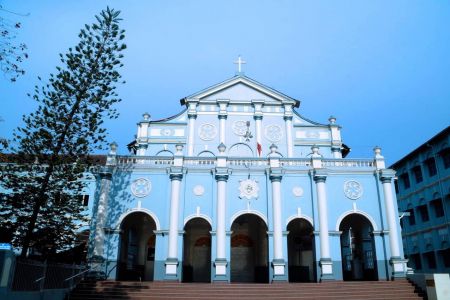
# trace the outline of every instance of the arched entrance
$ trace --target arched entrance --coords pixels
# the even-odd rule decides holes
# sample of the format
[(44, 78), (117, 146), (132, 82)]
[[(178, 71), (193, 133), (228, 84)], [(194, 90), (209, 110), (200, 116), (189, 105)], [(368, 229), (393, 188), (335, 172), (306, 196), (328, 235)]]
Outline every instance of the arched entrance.
[(313, 282), (315, 277), (314, 240), (313, 227), (307, 220), (298, 218), (289, 222), (287, 227), (288, 235), (288, 252), (289, 282)]
[(204, 218), (194, 218), (187, 222), (184, 228), (185, 232), (183, 240), (183, 261), (182, 278), (183, 282), (211, 282), (211, 238), (210, 234), (211, 228), (210, 224)]
[(155, 238), (154, 230), (156, 230), (156, 224), (152, 217), (145, 213), (141, 212), (133, 212), (126, 216), (123, 220), (120, 227), (121, 231), (120, 246), (118, 270), (118, 280), (144, 280), (149, 281), (153, 280), (155, 252)]
[(232, 234), (231, 237), (231, 259), (230, 263), (231, 277), (231, 282), (250, 282), (269, 283), (269, 277), (268, 250), (267, 227), (264, 221), (258, 216), (251, 214), (245, 214), (238, 217), (233, 223), (231, 227)]
[(341, 249), (342, 261), (343, 279), (347, 281), (358, 280), (378, 280), (376, 261), (376, 257), (373, 234), (373, 228), (369, 220), (361, 214), (350, 214), (343, 219), (338, 229), (342, 232), (341, 237)]

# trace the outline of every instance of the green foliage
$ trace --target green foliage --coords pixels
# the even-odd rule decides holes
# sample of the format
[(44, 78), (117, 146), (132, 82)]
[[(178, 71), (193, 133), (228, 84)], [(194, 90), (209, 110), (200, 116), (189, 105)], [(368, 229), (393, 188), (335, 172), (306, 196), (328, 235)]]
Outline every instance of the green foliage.
[[(54, 251), (65, 248), (73, 242), (76, 232), (82, 221), (86, 221), (84, 209), (78, 198), (84, 188), (81, 180), (86, 173), (82, 172), (91, 164), (88, 154), (96, 150), (103, 149), (106, 142), (106, 129), (101, 126), (105, 119), (117, 118), (118, 114), (113, 105), (120, 101), (116, 89), (121, 77), (118, 70), (122, 65), (122, 51), (127, 47), (123, 43), (124, 31), (119, 28), (119, 12), (108, 8), (95, 17), (97, 22), (82, 29), (79, 34), (80, 42), (64, 55), (60, 54), (61, 66), (57, 67), (57, 72), (49, 76), (48, 82), (36, 87), (32, 99), (38, 103), (38, 110), (23, 117), (24, 126), (18, 128), (14, 134), (14, 148), (12, 152), (17, 154), (15, 166), (28, 166), (27, 171), (5, 170), (0, 174), (0, 180), (8, 193), (4, 194), (0, 214), (0, 227), (8, 228), (14, 245), (22, 248), (23, 257), (30, 245), (40, 248), (50, 248)], [(35, 165), (29, 157), (36, 157), (40, 163)]]
[[(0, 69), (9, 80), (15, 82), (19, 76), (24, 74), (25, 72), (23, 68), (20, 65), (24, 60), (28, 58), (27, 48), (26, 44), (16, 42), (17, 33), (21, 26), (21, 22), (14, 22), (0, 15)], [(0, 5), (0, 12), (9, 13), (11, 14), (13, 12), (6, 11)]]

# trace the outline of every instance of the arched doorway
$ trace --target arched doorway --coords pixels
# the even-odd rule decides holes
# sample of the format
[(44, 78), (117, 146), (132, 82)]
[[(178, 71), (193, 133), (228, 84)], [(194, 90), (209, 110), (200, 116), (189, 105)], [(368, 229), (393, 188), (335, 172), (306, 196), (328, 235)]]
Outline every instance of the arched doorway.
[(139, 281), (144, 280), (149, 281), (153, 280), (155, 252), (155, 238), (154, 230), (156, 230), (156, 224), (152, 217), (145, 213), (141, 212), (133, 212), (126, 216), (123, 220), (120, 227), (121, 229), (120, 248), (118, 270), (118, 280), (135, 280)]
[(204, 218), (194, 218), (187, 222), (184, 228), (185, 232), (183, 240), (183, 261), (182, 278), (183, 282), (211, 282), (211, 238), (210, 234), (211, 228), (210, 224)]
[(298, 218), (289, 222), (287, 227), (288, 235), (288, 252), (289, 282), (313, 282), (315, 277), (314, 241), (313, 227), (307, 220)]
[(358, 280), (378, 280), (376, 261), (376, 257), (373, 234), (373, 228), (369, 220), (361, 214), (350, 214), (343, 219), (340, 224), (339, 229), (342, 232), (341, 237), (341, 249), (342, 261), (343, 279), (347, 281)]
[(232, 234), (231, 237), (231, 259), (230, 263), (231, 277), (231, 282), (252, 282), (269, 283), (269, 277), (268, 250), (267, 227), (264, 221), (258, 216), (251, 214), (245, 214), (238, 217), (233, 223), (231, 227)]

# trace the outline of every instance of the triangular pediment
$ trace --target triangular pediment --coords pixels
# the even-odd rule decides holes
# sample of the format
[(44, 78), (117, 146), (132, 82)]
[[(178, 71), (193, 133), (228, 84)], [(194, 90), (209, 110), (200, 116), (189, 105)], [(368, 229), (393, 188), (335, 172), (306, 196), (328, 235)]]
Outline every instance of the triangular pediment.
[(296, 106), (298, 105), (299, 101), (279, 92), (243, 75), (237, 75), (230, 79), (191, 95), (185, 98), (187, 100), (194, 100), (202, 102), (208, 102), (220, 99), (224, 99), (232, 101), (241, 101), (264, 100), (264, 102), (282, 103), (289, 103)]

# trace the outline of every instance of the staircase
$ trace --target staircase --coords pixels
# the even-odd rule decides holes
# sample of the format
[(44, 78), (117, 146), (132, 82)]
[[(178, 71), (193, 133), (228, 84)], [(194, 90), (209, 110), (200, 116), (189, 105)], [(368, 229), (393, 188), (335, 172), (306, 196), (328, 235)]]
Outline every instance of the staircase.
[(418, 293), (413, 285), (405, 280), (397, 280), (399, 281), (345, 282), (303, 283), (255, 284), (233, 283), (229, 284), (219, 283), (214, 284), (206, 283), (149, 282), (130, 282), (108, 281), (91, 282), (83, 281), (65, 298), (69, 300), (127, 299), (136, 300), (169, 299), (243, 299), (248, 300), (271, 299), (322, 299), (326, 300), (343, 299), (347, 300), (354, 299), (372, 300), (391, 299), (399, 300), (408, 299), (423, 299), (423, 294)]

